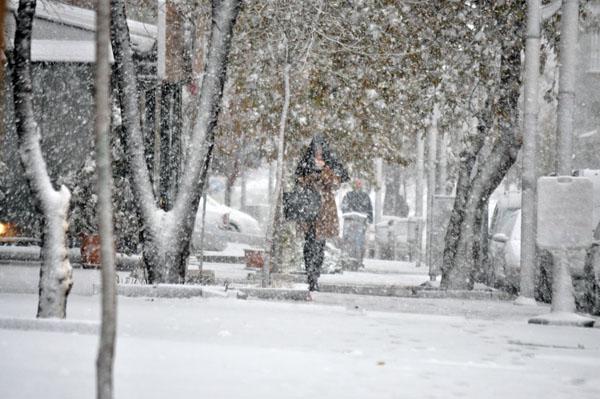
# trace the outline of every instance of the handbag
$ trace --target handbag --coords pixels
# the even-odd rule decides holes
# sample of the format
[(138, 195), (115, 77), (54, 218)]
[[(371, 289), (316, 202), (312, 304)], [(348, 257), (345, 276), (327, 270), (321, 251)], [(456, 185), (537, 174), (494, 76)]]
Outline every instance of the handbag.
[(283, 206), (284, 216), (286, 220), (297, 221), (314, 221), (318, 216), (321, 206), (321, 196), (317, 190), (307, 187), (296, 186), (292, 192), (283, 192)]

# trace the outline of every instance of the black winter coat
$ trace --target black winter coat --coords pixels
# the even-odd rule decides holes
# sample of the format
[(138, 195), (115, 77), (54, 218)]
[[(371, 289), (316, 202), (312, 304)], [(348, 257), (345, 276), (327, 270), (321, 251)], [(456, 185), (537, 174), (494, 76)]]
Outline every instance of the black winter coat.
[(366, 192), (362, 191), (349, 191), (344, 197), (342, 201), (341, 209), (343, 213), (354, 212), (366, 214), (368, 219), (369, 224), (373, 222), (373, 211), (371, 202), (369, 196)]

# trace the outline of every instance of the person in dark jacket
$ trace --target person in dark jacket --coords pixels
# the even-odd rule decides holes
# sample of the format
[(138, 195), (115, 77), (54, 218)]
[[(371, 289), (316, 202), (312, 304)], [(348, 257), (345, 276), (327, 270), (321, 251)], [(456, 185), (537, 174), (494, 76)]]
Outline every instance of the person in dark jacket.
[(363, 260), (366, 247), (365, 238), (367, 223), (373, 223), (373, 210), (370, 198), (368, 194), (361, 190), (362, 186), (362, 181), (358, 178), (353, 181), (353, 190), (347, 193), (342, 200), (341, 210), (344, 215), (343, 250), (344, 259), (343, 264), (343, 268), (351, 270), (355, 270), (363, 266)]
[(310, 291), (319, 291), (318, 280), (323, 262), (326, 239), (339, 236), (339, 224), (334, 194), (334, 190), (338, 189), (341, 183), (349, 180), (348, 173), (330, 149), (329, 145), (321, 134), (316, 134), (306, 149), (295, 171), (296, 184), (303, 187), (312, 189), (318, 192), (321, 198), (321, 205), (317, 216), (314, 221), (298, 223), (298, 230), (304, 234), (305, 239), (303, 252), (308, 284)]
[(352, 191), (349, 191), (344, 197), (342, 201), (341, 209), (343, 213), (355, 212), (367, 215), (368, 223), (373, 223), (373, 210), (370, 198), (368, 194), (362, 190), (362, 181), (357, 178), (353, 182)]

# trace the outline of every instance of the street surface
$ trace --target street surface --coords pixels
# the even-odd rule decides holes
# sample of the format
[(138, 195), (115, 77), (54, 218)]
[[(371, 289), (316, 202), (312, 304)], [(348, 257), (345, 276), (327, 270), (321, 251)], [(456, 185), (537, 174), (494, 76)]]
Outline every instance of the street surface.
[[(273, 302), (227, 298), (201, 298), (183, 299), (118, 297), (119, 317), (115, 376), (116, 398), (205, 398), (496, 398), (600, 398), (600, 329), (527, 325), (527, 317), (548, 311), (547, 307), (518, 307), (507, 302), (439, 299), (389, 298), (316, 293), (312, 302)], [(84, 329), (80, 332), (49, 332), (32, 327), (29, 331), (0, 328), (0, 397), (4, 399), (39, 398), (81, 398), (94, 396), (94, 367), (98, 338)], [(37, 301), (35, 294), (0, 294), (0, 322), (18, 318), (34, 318)], [(99, 296), (70, 295), (68, 321), (99, 321)]]

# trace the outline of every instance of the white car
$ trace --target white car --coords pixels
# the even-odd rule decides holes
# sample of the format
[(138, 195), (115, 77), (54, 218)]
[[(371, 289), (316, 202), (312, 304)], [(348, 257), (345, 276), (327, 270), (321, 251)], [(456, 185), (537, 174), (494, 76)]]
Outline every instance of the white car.
[(226, 247), (228, 243), (237, 243), (246, 244), (250, 246), (260, 246), (264, 244), (265, 234), (258, 221), (248, 214), (221, 204), (209, 196), (207, 196), (206, 209), (206, 222), (204, 226), (204, 235), (203, 240), (201, 235), (203, 207), (203, 200), (201, 200), (198, 209), (194, 231), (192, 236), (191, 245), (192, 253), (197, 252), (201, 249), (211, 251), (223, 251)]
[(520, 264), (521, 240), (521, 192), (507, 192), (500, 197), (494, 208), (490, 223), (489, 234), (491, 239), (489, 242), (489, 251), (491, 270), (491, 275), (487, 279), (495, 285), (504, 287), (510, 291), (516, 292), (518, 288)]
[[(489, 249), (490, 269), (485, 282), (516, 294), (519, 290), (521, 249), (521, 192), (514, 191), (502, 194), (494, 207), (489, 229)], [(536, 296), (546, 301), (550, 301), (551, 289), (552, 257), (548, 251), (540, 250), (539, 254), (538, 275), (536, 279)], [(593, 285), (583, 281), (588, 278), (585, 266), (578, 269), (571, 269), (575, 289), (576, 301), (588, 298), (593, 298), (593, 294), (587, 291)], [(600, 171), (594, 170), (582, 170), (577, 172), (577, 175), (590, 178), (594, 185), (594, 207), (593, 220), (595, 226), (600, 222)], [(587, 261), (585, 251), (578, 251), (570, 255), (576, 259), (573, 264), (582, 266)], [(600, 296), (596, 305), (600, 311)]]

